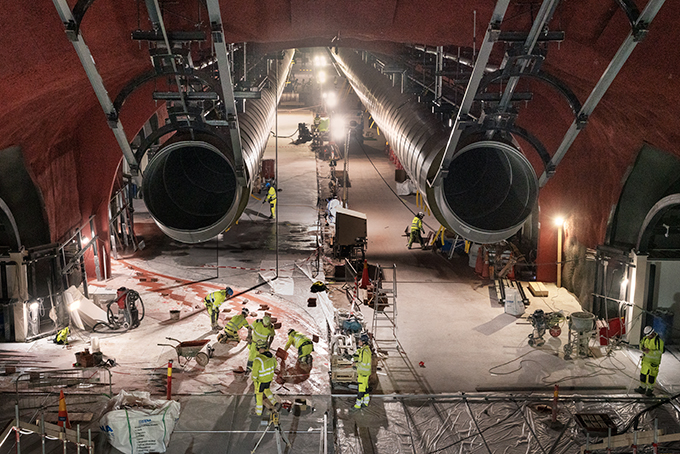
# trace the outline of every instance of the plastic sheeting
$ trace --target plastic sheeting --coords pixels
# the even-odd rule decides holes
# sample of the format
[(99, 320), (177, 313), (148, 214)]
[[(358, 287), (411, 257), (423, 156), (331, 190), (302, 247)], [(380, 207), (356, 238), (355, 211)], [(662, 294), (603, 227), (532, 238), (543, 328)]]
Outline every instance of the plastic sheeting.
[[(613, 419), (620, 431), (632, 423), (635, 416), (655, 401), (613, 395), (610, 402), (603, 397), (572, 396), (559, 403), (558, 421), (564, 424), (563, 430), (550, 429), (552, 396), (485, 396), (471, 395), (451, 397), (385, 397), (373, 395), (369, 407), (356, 411), (352, 410), (353, 398), (334, 398), (337, 420), (336, 453), (347, 454), (370, 452), (379, 453), (494, 453), (526, 453), (557, 454), (578, 453), (586, 443), (586, 434), (576, 425), (573, 415), (577, 413), (606, 413)], [(667, 404), (641, 415), (638, 430), (654, 430), (654, 418), (665, 433), (680, 432), (680, 416), (675, 406)], [(591, 444), (602, 439), (590, 438)], [(625, 450), (612, 452), (631, 452)]]

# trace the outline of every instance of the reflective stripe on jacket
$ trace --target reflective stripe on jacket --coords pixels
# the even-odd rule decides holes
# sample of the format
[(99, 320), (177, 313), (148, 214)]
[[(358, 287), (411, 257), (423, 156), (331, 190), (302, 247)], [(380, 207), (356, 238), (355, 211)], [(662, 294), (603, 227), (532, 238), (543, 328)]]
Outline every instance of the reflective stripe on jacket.
[(272, 356), (271, 352), (265, 352), (265, 353), (257, 355), (253, 362), (252, 377), (253, 381), (259, 381), (257, 382), (267, 383), (273, 381), (275, 370), (277, 364), (276, 359)]
[(273, 186), (271, 188), (270, 186), (267, 196), (267, 202), (269, 202), (271, 203), (275, 201), (277, 197), (276, 191)]
[(252, 341), (255, 343), (260, 340), (267, 341), (269, 337), (275, 337), (275, 331), (273, 325), (265, 326), (262, 319), (257, 319), (252, 326)]
[(245, 326), (249, 327), (250, 326), (247, 321), (245, 316), (242, 314), (238, 314), (231, 319), (226, 325), (224, 329), (228, 332), (233, 334), (237, 333), (239, 329)]
[(303, 344), (309, 345), (313, 345), (312, 341), (308, 337), (301, 333), (295, 331), (290, 334), (287, 342), (284, 348), (286, 350), (292, 345), (298, 349), (303, 346)]
[(67, 342), (68, 340), (69, 331), (70, 331), (69, 327), (66, 327), (59, 331), (56, 337), (56, 342)]
[(648, 349), (648, 352), (644, 353), (642, 360), (644, 361), (646, 360), (653, 364), (657, 365), (660, 364), (661, 359), (664, 348), (664, 342), (658, 335), (653, 338), (649, 338), (645, 337), (640, 340), (640, 350)]
[(227, 294), (226, 290), (221, 290), (210, 293), (203, 300), (206, 307), (214, 307), (219, 308), (223, 302), (227, 299)]
[(411, 226), (411, 232), (414, 232), (422, 230), (422, 220), (416, 216), (413, 220)]
[[(292, 345), (298, 349), (298, 356), (307, 355), (314, 351), (313, 342), (306, 336), (299, 332), (293, 331), (289, 336), (288, 340), (284, 348), (286, 350)], [(308, 346), (311, 348), (305, 349), (302, 348)]]
[(358, 375), (370, 375), (372, 367), (372, 353), (368, 345), (365, 345), (356, 350), (353, 357), (355, 363), (357, 367), (356, 368)]

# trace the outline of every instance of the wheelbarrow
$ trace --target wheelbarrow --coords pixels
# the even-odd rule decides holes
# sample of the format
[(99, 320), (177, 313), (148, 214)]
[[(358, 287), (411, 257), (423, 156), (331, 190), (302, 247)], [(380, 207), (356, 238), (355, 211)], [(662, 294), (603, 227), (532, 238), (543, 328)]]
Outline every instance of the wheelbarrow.
[[(177, 345), (165, 344), (156, 344), (160, 346), (168, 346), (175, 349), (178, 357), (178, 364), (183, 368), (194, 357), (196, 361), (200, 366), (206, 366), (209, 361), (209, 354), (205, 352), (201, 351), (210, 341), (209, 339), (203, 339), (188, 341), (181, 341), (168, 337), (165, 338), (179, 343)], [(183, 365), (181, 358), (186, 358)]]

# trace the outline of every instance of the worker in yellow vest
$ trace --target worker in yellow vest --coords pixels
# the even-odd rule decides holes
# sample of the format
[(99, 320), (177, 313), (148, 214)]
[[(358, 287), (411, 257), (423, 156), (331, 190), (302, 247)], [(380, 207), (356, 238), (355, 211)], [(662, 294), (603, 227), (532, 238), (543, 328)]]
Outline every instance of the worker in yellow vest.
[(275, 330), (271, 322), (271, 318), (269, 315), (265, 315), (262, 319), (257, 319), (252, 326), (252, 338), (250, 344), (249, 355), (247, 364), (246, 373), (249, 373), (252, 369), (254, 359), (258, 354), (258, 350), (257, 346), (259, 341), (264, 341), (269, 349), (275, 335)]
[(68, 326), (58, 331), (54, 340), (54, 343), (62, 345), (68, 345), (68, 338), (70, 331), (69, 327)]
[(246, 318), (250, 312), (245, 306), (240, 313), (233, 317), (225, 325), (224, 330), (225, 331), (218, 336), (218, 341), (221, 343), (225, 343), (228, 341), (233, 341), (240, 342), (239, 331), (242, 327), (246, 327), (248, 331), (248, 339), (252, 338), (252, 329)]
[(358, 341), (359, 347), (355, 352), (353, 356), (354, 365), (352, 366), (357, 370), (358, 393), (354, 408), (357, 409), (368, 406), (370, 399), (368, 391), (368, 382), (372, 369), (372, 352), (370, 347), (368, 334), (362, 333)]
[(298, 349), (297, 363), (304, 369), (311, 369), (312, 365), (312, 358), (311, 354), (314, 350), (312, 341), (305, 335), (292, 329), (290, 329), (288, 333), (288, 340), (283, 349), (287, 351), (290, 346), (293, 345)]
[(217, 322), (218, 322), (219, 312), (221, 304), (227, 299), (232, 296), (234, 292), (230, 287), (226, 287), (224, 290), (220, 290), (210, 293), (204, 298), (203, 302), (210, 316), (212, 330), (217, 330), (221, 329)]
[(652, 396), (655, 381), (659, 371), (659, 367), (664, 349), (664, 342), (651, 326), (646, 326), (643, 331), (644, 336), (640, 341), (639, 347), (643, 354), (641, 359), (640, 380), (640, 386), (634, 391), (647, 396)]
[(265, 200), (261, 203), (269, 202), (270, 206), (271, 213), (270, 215), (270, 219), (275, 219), (276, 215), (276, 211), (277, 195), (276, 190), (272, 184), (266, 183), (265, 189), (268, 191)]
[(408, 249), (411, 249), (412, 243), (417, 240), (420, 244), (422, 249), (425, 247), (423, 239), (421, 233), (423, 230), (422, 224), (422, 220), (424, 216), (424, 212), (420, 212), (413, 218), (410, 230), (409, 240), (407, 245)]
[(260, 339), (256, 344), (258, 354), (254, 359), (252, 375), (256, 400), (256, 414), (261, 417), (263, 410), (263, 395), (265, 395), (271, 404), (275, 405), (278, 403), (277, 399), (271, 391), (270, 386), (273, 379), (277, 362), (269, 350), (269, 344), (265, 341)]

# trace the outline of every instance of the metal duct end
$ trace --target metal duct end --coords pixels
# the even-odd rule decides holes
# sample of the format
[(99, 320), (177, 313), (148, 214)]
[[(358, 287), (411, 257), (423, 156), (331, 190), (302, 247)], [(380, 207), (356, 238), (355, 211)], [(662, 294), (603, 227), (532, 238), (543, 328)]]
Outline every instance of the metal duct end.
[(158, 151), (146, 168), (143, 181), (143, 197), (150, 214), (164, 233), (174, 239), (186, 243), (196, 243), (206, 241), (221, 233), (236, 220), (240, 195), (228, 145), (215, 137), (194, 133), (194, 140), (186, 140), (192, 137), (187, 133), (179, 133)]
[(538, 194), (538, 181), (532, 166), (511, 139), (494, 137), (494, 140), (471, 140), (456, 153), (448, 168), (448, 174), (441, 185), (433, 188), (435, 197), (444, 219), (452, 229), (467, 239), (482, 244), (497, 242), (509, 238), (521, 228), (535, 205)]

